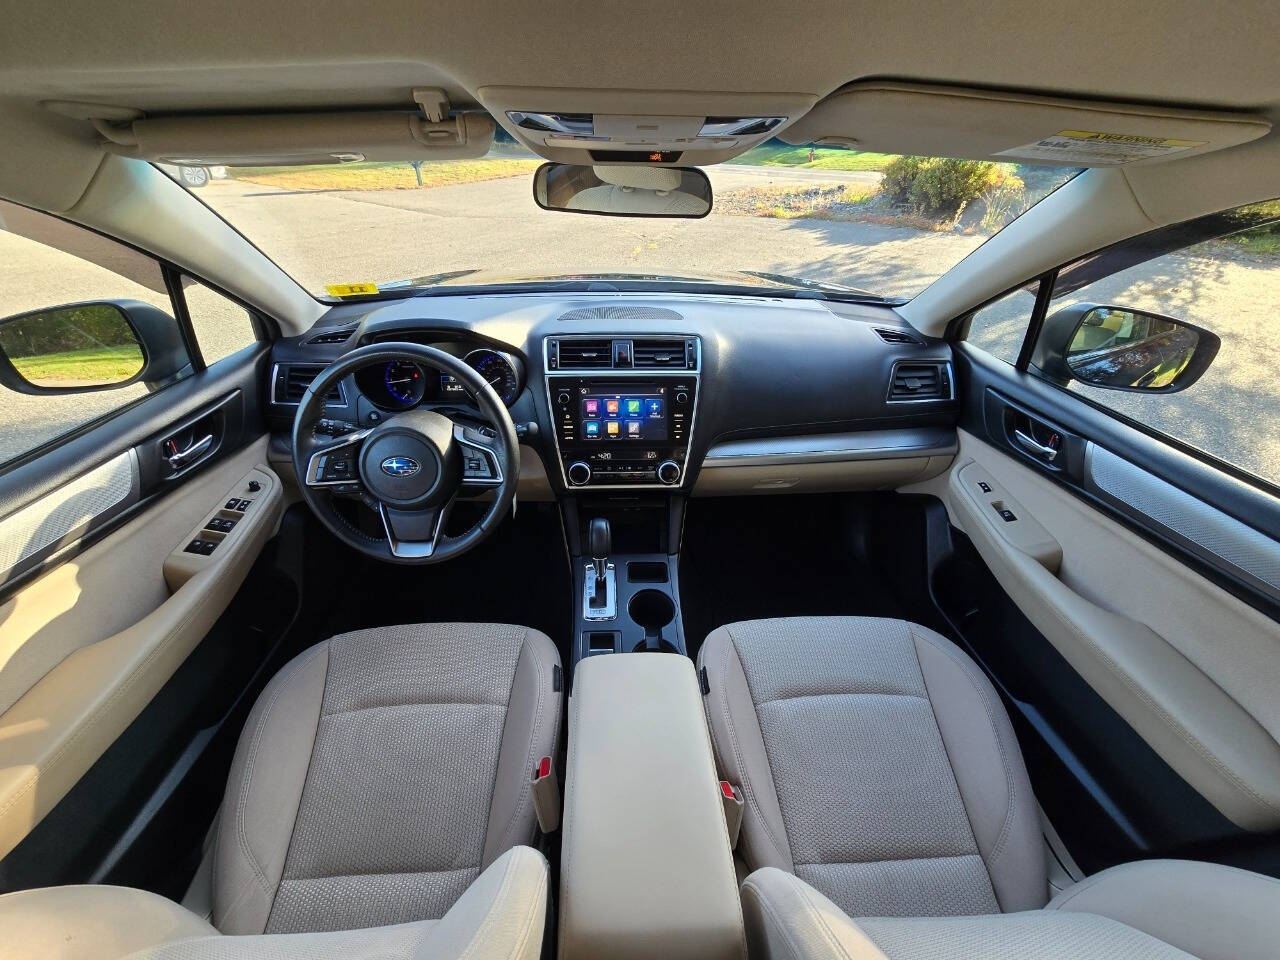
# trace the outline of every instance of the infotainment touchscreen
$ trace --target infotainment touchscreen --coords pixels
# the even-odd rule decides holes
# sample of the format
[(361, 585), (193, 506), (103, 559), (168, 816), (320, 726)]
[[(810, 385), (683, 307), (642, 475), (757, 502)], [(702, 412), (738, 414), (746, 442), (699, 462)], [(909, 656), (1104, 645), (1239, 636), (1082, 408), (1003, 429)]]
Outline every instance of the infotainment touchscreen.
[(581, 427), (579, 435), (583, 441), (616, 442), (640, 441), (651, 442), (664, 442), (668, 440), (667, 412), (668, 399), (666, 386), (651, 384), (621, 384), (605, 386), (594, 385), (579, 394), (577, 415)]

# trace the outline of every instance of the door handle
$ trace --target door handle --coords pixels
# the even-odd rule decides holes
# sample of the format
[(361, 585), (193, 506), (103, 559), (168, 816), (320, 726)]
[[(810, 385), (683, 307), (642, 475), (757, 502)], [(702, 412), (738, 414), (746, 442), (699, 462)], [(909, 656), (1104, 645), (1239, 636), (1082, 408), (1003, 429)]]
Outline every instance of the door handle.
[(1058, 449), (1040, 443), (1020, 429), (1014, 429), (1014, 438), (1023, 448), (1045, 462), (1052, 463), (1058, 455)]
[(210, 434), (180, 451), (176, 449), (176, 443), (172, 438), (165, 444), (173, 451), (166, 459), (171, 469), (178, 470), (190, 465), (211, 448), (214, 442), (214, 435)]

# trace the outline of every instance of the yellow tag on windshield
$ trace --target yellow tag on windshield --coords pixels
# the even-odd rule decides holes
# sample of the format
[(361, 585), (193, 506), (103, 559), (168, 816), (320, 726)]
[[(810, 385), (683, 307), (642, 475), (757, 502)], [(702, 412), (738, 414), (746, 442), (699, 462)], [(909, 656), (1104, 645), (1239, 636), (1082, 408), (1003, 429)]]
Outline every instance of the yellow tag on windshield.
[(350, 283), (348, 284), (334, 284), (326, 285), (326, 291), (330, 296), (339, 297), (346, 297), (370, 295), (378, 293), (378, 286), (373, 283)]

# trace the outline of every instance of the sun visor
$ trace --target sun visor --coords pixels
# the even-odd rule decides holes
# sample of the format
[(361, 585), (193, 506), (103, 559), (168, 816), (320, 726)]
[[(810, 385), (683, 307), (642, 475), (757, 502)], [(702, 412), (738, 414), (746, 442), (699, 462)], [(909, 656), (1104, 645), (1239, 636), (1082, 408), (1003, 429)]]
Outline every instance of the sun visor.
[(823, 143), (866, 151), (921, 156), (943, 156), (1060, 166), (1091, 167), (1157, 163), (1231, 147), (1265, 136), (1271, 129), (1269, 121), (1253, 115), (1063, 99), (965, 88), (875, 81), (855, 83), (832, 94), (778, 135), (789, 144)]
[(104, 138), (104, 149), (124, 155), (174, 163), (221, 165), (268, 165), (373, 161), (449, 160), (479, 158), (490, 149), (496, 128), (491, 118), (481, 113), (465, 113), (433, 121), (411, 111), (355, 111), (311, 114), (209, 115), (137, 118), (126, 125), (97, 125)]

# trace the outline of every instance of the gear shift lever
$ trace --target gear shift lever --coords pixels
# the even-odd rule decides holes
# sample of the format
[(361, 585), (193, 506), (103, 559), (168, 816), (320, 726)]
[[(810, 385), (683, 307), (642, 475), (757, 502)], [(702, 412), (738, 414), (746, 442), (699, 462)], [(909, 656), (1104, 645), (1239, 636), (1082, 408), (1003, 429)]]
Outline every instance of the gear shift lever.
[(616, 615), (616, 600), (613, 568), (608, 559), (611, 548), (611, 533), (609, 521), (603, 518), (595, 518), (590, 521), (588, 533), (588, 543), (592, 556), (592, 564), (585, 568), (586, 577), (584, 595), (584, 617), (589, 620), (613, 620)]
[(595, 573), (595, 591), (597, 595), (601, 592), (605, 581), (609, 554), (611, 550), (611, 529), (608, 519), (598, 517), (591, 520), (589, 528), (589, 543), (592, 555)]

